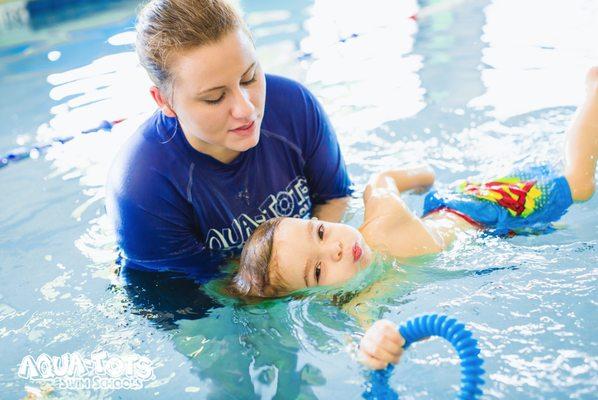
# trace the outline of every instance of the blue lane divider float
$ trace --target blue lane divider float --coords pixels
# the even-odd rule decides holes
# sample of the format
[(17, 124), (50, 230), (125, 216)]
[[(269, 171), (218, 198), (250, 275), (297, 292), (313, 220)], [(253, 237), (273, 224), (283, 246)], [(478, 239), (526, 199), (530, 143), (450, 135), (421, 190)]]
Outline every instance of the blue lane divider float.
[[(481, 377), (485, 371), (481, 368), (483, 361), (479, 355), (480, 351), (477, 345), (477, 340), (473, 339), (472, 332), (466, 329), (465, 325), (452, 318), (442, 315), (432, 314), (418, 317), (399, 327), (399, 331), (405, 340), (405, 350), (413, 343), (431, 336), (439, 336), (449, 341), (453, 346), (461, 361), (461, 387), (457, 399), (467, 400), (479, 398), (483, 393), (481, 389), (484, 381)], [(394, 368), (390, 365), (385, 369), (371, 372), (370, 379), (363, 394), (364, 398), (370, 400), (375, 399), (394, 400), (398, 399), (398, 394), (390, 386), (389, 379)]]
[[(46, 150), (54, 144), (57, 143), (65, 143), (73, 139), (76, 135), (68, 135), (55, 138), (49, 143), (36, 144), (34, 145), (17, 147), (10, 150), (7, 153), (0, 155), (0, 168), (6, 167), (10, 163), (29, 158), (34, 154), (39, 154)], [(122, 122), (125, 119), (120, 119), (113, 121), (101, 121), (98, 126), (81, 131), (80, 134), (86, 134), (102, 130), (109, 132), (115, 124)]]

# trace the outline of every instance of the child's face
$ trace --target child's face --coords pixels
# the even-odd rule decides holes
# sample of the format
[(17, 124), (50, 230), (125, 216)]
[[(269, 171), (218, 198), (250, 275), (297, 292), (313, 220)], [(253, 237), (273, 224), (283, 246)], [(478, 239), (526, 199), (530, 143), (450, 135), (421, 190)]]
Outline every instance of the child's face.
[(292, 218), (284, 218), (277, 227), (273, 243), (273, 256), (278, 273), (287, 284), (290, 291), (313, 286), (338, 284), (348, 280), (371, 263), (372, 252), (359, 231), (348, 225), (315, 220), (308, 220)]

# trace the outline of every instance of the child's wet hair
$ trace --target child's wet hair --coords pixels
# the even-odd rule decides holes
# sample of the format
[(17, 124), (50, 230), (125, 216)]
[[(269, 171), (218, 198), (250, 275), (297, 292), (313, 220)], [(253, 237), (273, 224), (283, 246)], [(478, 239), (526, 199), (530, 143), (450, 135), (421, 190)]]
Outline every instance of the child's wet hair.
[(259, 297), (263, 298), (278, 297), (287, 294), (285, 281), (279, 273), (273, 251), (273, 245), (275, 232), (277, 227), (284, 218), (278, 217), (269, 220), (261, 224), (252, 234), (246, 242), (242, 251), (239, 263), (239, 268), (232, 278), (228, 286), (228, 292), (233, 295), (241, 297)]

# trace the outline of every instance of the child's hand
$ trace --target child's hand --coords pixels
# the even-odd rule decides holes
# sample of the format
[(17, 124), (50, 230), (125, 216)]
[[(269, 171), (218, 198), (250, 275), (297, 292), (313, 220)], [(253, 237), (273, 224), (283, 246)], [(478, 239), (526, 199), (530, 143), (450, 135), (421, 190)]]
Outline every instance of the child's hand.
[(388, 178), (389, 178), (394, 182), (394, 186), (401, 192), (412, 190), (418, 193), (422, 193), (428, 190), (433, 184), (435, 180), (435, 174), (433, 169), (427, 165), (422, 165), (422, 166), (406, 169), (390, 169), (376, 174), (368, 186), (372, 186), (372, 189), (383, 188), (389, 187)]
[(419, 184), (412, 187), (412, 191), (416, 194), (422, 194), (430, 190), (435, 181), (435, 171), (428, 165), (424, 165), (417, 168), (412, 169), (411, 172), (414, 175), (415, 179)]
[(372, 369), (382, 369), (387, 367), (388, 363), (397, 364), (403, 352), (403, 347), (405, 341), (399, 332), (395, 324), (388, 320), (381, 319), (377, 321), (367, 330), (360, 343), (358, 360)]

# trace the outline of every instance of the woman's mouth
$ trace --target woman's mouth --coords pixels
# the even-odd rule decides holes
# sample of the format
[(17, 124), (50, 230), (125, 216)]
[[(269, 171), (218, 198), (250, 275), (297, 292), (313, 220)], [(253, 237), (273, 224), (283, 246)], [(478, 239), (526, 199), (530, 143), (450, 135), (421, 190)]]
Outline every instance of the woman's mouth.
[(230, 131), (232, 132), (239, 135), (244, 136), (248, 136), (252, 134), (254, 129), (255, 124), (255, 120), (250, 123), (232, 130)]
[(355, 246), (354, 244), (352, 251), (354, 259), (355, 263), (356, 262), (361, 258), (363, 251), (362, 249), (356, 241)]

